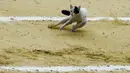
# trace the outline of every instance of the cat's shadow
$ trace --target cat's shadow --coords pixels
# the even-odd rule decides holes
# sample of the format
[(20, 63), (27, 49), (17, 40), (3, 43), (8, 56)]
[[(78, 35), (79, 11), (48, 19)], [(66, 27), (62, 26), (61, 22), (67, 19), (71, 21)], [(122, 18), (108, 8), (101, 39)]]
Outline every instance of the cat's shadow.
[(60, 27), (48, 27), (49, 29), (62, 31), (67, 31), (71, 32), (80, 33), (85, 32), (85, 30), (79, 29), (78, 29), (74, 31), (73, 32), (71, 27), (66, 27), (62, 30), (59, 30)]

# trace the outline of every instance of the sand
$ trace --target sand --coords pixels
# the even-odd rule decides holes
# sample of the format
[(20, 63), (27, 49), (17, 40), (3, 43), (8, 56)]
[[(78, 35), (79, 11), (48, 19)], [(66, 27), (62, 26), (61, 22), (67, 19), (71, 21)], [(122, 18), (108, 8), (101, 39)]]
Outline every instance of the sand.
[[(56, 1), (48, 0), (1, 0), (0, 3), (0, 15), (7, 16), (64, 16), (59, 12), (63, 9), (69, 9), (69, 5), (68, 0), (54, 0)], [(90, 17), (97, 16), (130, 16), (130, 8), (129, 4), (130, 6), (130, 1), (128, 0), (71, 0), (72, 4), (75, 5), (81, 5), (83, 7), (87, 8), (88, 12), (88, 16), (92, 16)]]
[[(116, 71), (118, 72), (111, 71), (113, 72), (50, 72), (53, 73), (129, 73), (129, 71), (124, 71), (120, 72)], [(33, 73), (31, 72), (24, 72), (12, 71), (8, 72), (10, 71), (4, 71), (2, 72), (1, 70), (1, 73)], [(46, 73), (51, 73), (49, 72), (43, 72)], [(36, 73), (40, 73), (42, 72), (38, 72)]]
[(39, 21), (35, 22), (31, 21), (27, 21), (21, 22), (23, 21), (19, 22), (2, 22), (0, 26), (0, 36), (1, 42), (0, 40), (1, 48), (1, 53), (0, 55), (2, 56), (0, 62), (1, 65), (18, 65), (40, 66), (50, 66), (55, 65), (53, 66), (62, 65), (66, 66), (71, 65), (77, 66), (87, 65), (91, 65), (118, 64), (126, 64), (126, 65), (130, 64), (130, 53), (129, 55), (130, 49), (130, 41), (128, 41), (130, 37), (129, 31), (130, 27), (130, 22), (114, 21), (105, 21), (89, 22), (88, 25), (81, 29), (77, 30), (77, 32), (71, 32), (71, 26), (66, 27), (64, 31), (59, 31), (56, 27), (55, 29), (51, 29), (47, 28), (48, 25), (52, 25), (57, 22)]
[[(123, 71), (121, 72), (50, 72), (53, 73), (129, 73), (129, 71), (127, 72), (128, 71)], [(1, 70), (1, 73), (33, 73), (31, 72), (23, 72), (13, 71), (7, 72), (9, 71), (4, 71), (2, 72)], [(43, 72), (46, 73), (51, 73), (49, 72)], [(42, 72), (38, 72), (36, 73), (40, 73)]]
[[(90, 22), (84, 27), (80, 29), (75, 32), (71, 32), (71, 26), (66, 27), (64, 31), (59, 31), (58, 28), (52, 29), (47, 28), (48, 25), (53, 25), (57, 22), (47, 21), (24, 21), (4, 22), (0, 22), (0, 65), (22, 66), (26, 65), (31, 66), (57, 66), (61, 65), (66, 66), (71, 65), (76, 66), (97, 65), (114, 64), (116, 65), (121, 64), (126, 65), (130, 65), (130, 32), (130, 22), (125, 22), (116, 20), (114, 21), (107, 21), (103, 20), (105, 21)], [(65, 16), (59, 12), (63, 9), (69, 9), (68, 2), (67, 0), (54, 0), (56, 1), (48, 0), (0, 0), (0, 16)], [(73, 5), (80, 5), (88, 9), (88, 15), (89, 17), (100, 16), (130, 16), (129, 11), (130, 13), (130, 0), (79, 0), (72, 0)], [(105, 72), (108, 73), (115, 73), (113, 72)]]

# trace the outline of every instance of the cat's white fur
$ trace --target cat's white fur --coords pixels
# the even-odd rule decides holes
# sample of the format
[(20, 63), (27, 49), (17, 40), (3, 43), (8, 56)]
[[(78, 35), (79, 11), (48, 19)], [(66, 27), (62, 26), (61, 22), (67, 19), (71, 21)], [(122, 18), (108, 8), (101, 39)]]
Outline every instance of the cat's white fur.
[(80, 10), (78, 14), (76, 14), (72, 11), (74, 11), (74, 6), (70, 6), (71, 10), (70, 8), (70, 15), (66, 17), (59, 22), (55, 25), (53, 26), (59, 26), (57, 25), (64, 24), (59, 28), (60, 30), (64, 29), (64, 27), (73, 23), (76, 22), (76, 25), (73, 25), (72, 30), (73, 31), (74, 31), (79, 28), (83, 27), (87, 22), (87, 9), (85, 8), (80, 8), (79, 6)]

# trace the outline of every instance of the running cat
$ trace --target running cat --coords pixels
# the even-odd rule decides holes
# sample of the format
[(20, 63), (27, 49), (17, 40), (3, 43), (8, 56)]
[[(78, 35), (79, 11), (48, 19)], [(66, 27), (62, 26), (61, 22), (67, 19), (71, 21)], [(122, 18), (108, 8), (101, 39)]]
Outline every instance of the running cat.
[(70, 5), (70, 10), (69, 11), (67, 10), (62, 10), (62, 12), (65, 16), (66, 15), (68, 16), (66, 17), (56, 24), (57, 25), (47, 26), (50, 28), (55, 27), (61, 24), (63, 24), (59, 29), (59, 30), (63, 30), (65, 26), (69, 25), (75, 22), (78, 24), (74, 25), (73, 24), (72, 31), (73, 32), (77, 29), (83, 27), (87, 22), (87, 12), (86, 8), (81, 8), (81, 6), (74, 6)]

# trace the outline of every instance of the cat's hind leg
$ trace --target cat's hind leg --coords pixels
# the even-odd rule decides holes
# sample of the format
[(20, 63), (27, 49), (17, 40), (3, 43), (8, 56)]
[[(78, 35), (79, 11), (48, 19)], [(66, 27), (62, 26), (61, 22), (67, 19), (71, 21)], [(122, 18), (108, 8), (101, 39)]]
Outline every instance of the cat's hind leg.
[(73, 33), (76, 29), (81, 28), (86, 24), (86, 21), (82, 21), (84, 22), (78, 23), (72, 27), (72, 31)]

